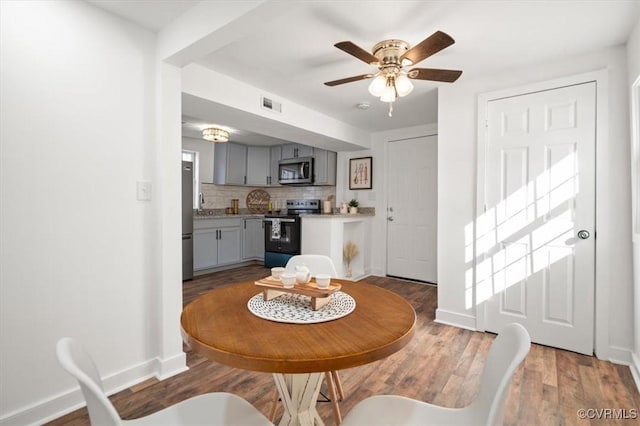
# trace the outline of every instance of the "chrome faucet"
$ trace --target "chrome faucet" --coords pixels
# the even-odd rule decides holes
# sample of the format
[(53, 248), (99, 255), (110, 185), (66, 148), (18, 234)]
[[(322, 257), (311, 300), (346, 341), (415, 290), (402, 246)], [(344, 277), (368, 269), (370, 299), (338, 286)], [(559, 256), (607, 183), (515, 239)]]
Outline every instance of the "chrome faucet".
[(202, 192), (199, 193), (198, 211), (198, 212), (202, 212), (203, 210), (203, 206), (205, 202), (204, 197)]

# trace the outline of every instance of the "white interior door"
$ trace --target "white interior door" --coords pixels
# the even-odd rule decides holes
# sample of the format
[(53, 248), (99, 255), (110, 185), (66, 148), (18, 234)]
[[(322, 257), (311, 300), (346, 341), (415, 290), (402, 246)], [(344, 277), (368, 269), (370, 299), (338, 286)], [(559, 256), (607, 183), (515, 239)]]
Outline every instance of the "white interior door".
[(388, 148), (388, 200), (387, 215), (388, 219), (387, 238), (387, 275), (413, 279), (435, 283), (437, 278), (436, 238), (437, 222), (437, 136), (427, 136), (390, 142)]
[(485, 178), (485, 213), (479, 222), (477, 252), (485, 258), (477, 267), (478, 298), (487, 300), (485, 313), (486, 329), (497, 332), (508, 322), (518, 322), (526, 326), (534, 342), (587, 354), (593, 354), (594, 326), (595, 180), (595, 82), (490, 101), (487, 107), (487, 136)]

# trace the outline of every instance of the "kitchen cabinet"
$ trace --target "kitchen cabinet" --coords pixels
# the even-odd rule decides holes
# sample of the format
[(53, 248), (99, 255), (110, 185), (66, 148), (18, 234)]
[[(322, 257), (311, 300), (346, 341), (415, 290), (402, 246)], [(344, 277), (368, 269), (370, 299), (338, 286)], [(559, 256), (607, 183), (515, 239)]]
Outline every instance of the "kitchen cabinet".
[(246, 167), (246, 179), (245, 181), (246, 185), (257, 186), (265, 186), (269, 184), (269, 179), (271, 171), (270, 151), (270, 147), (254, 146), (247, 146)]
[(247, 146), (229, 142), (225, 143), (215, 143), (214, 166), (214, 183), (220, 185), (244, 185), (246, 181), (247, 167)]
[(282, 158), (282, 146), (271, 146), (270, 149), (270, 169), (269, 178), (268, 182), (269, 186), (281, 186), (279, 183), (279, 162)]
[(308, 146), (306, 145), (298, 144), (290, 144), (282, 145), (282, 159), (286, 159), (302, 157), (308, 157), (313, 156), (313, 147)]
[(280, 160), (299, 157), (314, 157), (314, 185), (336, 185), (336, 162), (337, 154), (334, 152), (299, 144), (288, 144), (276, 146), (248, 146), (229, 142), (214, 144), (215, 153), (214, 158), (213, 183), (220, 185), (259, 186), (280, 186), (278, 181)]
[(242, 260), (264, 260), (265, 244), (263, 218), (247, 218), (243, 219), (243, 251)]
[(203, 219), (194, 221), (193, 242), (194, 240), (194, 271), (204, 270), (216, 267), (241, 262), (241, 219), (237, 218), (223, 218), (221, 219)]
[(317, 148), (314, 148), (314, 185), (336, 185), (336, 171), (337, 153), (335, 152)]

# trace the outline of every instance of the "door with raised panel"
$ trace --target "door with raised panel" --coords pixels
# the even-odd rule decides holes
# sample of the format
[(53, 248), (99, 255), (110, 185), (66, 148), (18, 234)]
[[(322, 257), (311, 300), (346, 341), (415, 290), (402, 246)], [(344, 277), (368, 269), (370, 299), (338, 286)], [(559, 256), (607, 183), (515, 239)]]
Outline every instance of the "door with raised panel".
[(422, 137), (389, 142), (388, 147), (388, 168), (387, 241), (387, 275), (418, 280), (433, 283), (437, 280), (437, 136), (426, 136)]
[(485, 205), (478, 221), (476, 250), (478, 257), (476, 287), (478, 303), (485, 302), (485, 329), (497, 332), (508, 322), (518, 322), (526, 326), (534, 342), (587, 354), (593, 354), (594, 326), (595, 193), (595, 82), (489, 101), (487, 107), (485, 183)]

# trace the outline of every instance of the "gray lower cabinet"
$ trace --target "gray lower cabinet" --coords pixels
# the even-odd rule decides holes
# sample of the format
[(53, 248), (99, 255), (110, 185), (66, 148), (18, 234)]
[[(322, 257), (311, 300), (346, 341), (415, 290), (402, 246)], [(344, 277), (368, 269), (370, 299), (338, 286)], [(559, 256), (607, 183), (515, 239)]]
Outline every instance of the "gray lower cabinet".
[(243, 221), (243, 260), (264, 260), (265, 245), (264, 240), (264, 223), (262, 218), (245, 218)]
[(194, 271), (197, 271), (240, 262), (241, 256), (242, 220), (238, 218), (231, 219), (227, 218), (221, 219), (206, 219), (194, 221), (194, 230), (193, 234), (194, 248)]

